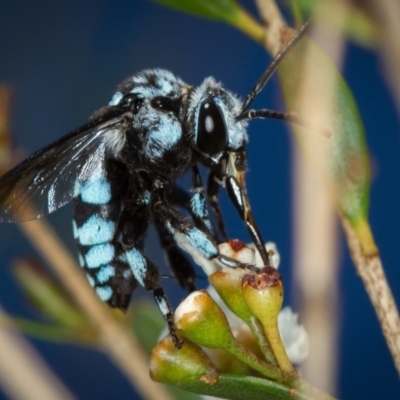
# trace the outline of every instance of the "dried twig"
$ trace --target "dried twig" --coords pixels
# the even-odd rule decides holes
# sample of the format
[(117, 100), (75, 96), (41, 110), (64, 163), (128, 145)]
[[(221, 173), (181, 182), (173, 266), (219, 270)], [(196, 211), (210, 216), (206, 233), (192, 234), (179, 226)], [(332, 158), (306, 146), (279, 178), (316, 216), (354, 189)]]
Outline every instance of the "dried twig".
[(352, 258), (358, 273), (362, 280), (372, 303), (374, 307), (397, 369), (400, 374), (400, 322), (398, 310), (390, 288), (385, 275), (379, 254), (369, 256), (364, 254), (361, 248), (359, 240), (353, 228), (348, 221), (342, 218), (342, 222)]
[(64, 247), (51, 227), (43, 219), (21, 224), (21, 229), (58, 275), (60, 279), (97, 329), (105, 350), (110, 357), (123, 372), (135, 388), (145, 399), (170, 400), (170, 396), (163, 386), (151, 381), (148, 372), (148, 361), (146, 357), (128, 327), (113, 317), (108, 309), (101, 303), (92, 290), (74, 260)]
[[(1, 350), (0, 365), (0, 380), (2, 388), (10, 399), (41, 400), (45, 399), (62, 400), (71, 400), (75, 398), (57, 377), (25, 339), (15, 330), (9, 327), (6, 328), (0, 323), (0, 346)], [(0, 307), (0, 320), (9, 319)]]

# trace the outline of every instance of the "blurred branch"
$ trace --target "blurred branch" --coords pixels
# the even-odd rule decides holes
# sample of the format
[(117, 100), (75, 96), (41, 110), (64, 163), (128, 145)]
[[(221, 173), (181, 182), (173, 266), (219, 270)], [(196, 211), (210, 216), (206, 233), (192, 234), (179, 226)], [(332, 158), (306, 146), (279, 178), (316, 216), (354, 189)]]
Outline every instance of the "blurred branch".
[[(294, 155), (292, 169), (294, 193), (293, 201), (294, 221), (295, 263), (294, 267), (295, 285), (294, 292), (298, 298), (304, 323), (309, 332), (311, 347), (310, 355), (302, 366), (305, 379), (319, 384), (322, 389), (330, 393), (337, 393), (337, 354), (339, 330), (338, 311), (338, 226), (331, 194), (328, 188), (313, 172), (300, 153), (298, 146), (293, 146)], [(341, 29), (335, 29), (328, 21), (331, 14), (326, 12), (327, 1), (320, 1), (314, 11), (312, 31), (313, 36), (318, 38), (319, 44), (329, 55), (338, 70), (343, 62), (345, 38)], [(308, 93), (308, 99), (300, 109), (300, 115), (312, 116), (324, 127), (324, 121), (330, 121), (335, 118), (333, 101), (328, 95), (322, 102), (319, 95), (312, 99), (313, 88)], [(319, 81), (314, 75), (315, 70), (307, 67), (307, 62), (301, 78), (306, 86)], [(346, 21), (346, 1), (340, 1), (341, 7), (337, 20)], [(313, 152), (312, 157), (326, 157), (326, 153), (313, 143), (311, 148)], [(333, 78), (326, 92), (333, 93), (337, 90)], [(320, 74), (325, 74), (325, 70), (321, 67)]]
[(282, 31), (288, 28), (288, 27), (279, 9), (274, 0), (256, 0), (256, 4), (261, 17), (265, 23), (266, 27), (264, 46), (272, 55), (276, 55), (283, 46), (282, 39)]
[[(0, 365), (0, 379), (1, 385), (7, 395), (7, 398), (13, 399), (36, 400), (50, 399), (55, 400), (71, 400), (75, 398), (30, 345), (18, 332), (8, 326), (6, 329), (3, 324), (0, 324), (0, 346), (1, 350)], [(0, 307), (0, 321), (9, 320), (9, 318)]]
[(147, 358), (131, 332), (126, 325), (118, 321), (98, 298), (88, 284), (82, 272), (66, 249), (58, 239), (56, 234), (46, 221), (42, 219), (18, 225), (23, 232), (51, 266), (65, 286), (79, 304), (98, 331), (104, 349), (110, 357), (123, 372), (144, 399), (171, 400), (164, 387), (151, 381), (148, 372), (148, 362)]
[(294, 253), (293, 258), (293, 281), (292, 296), (299, 309), (299, 314), (308, 334), (310, 343), (310, 354), (301, 366), (301, 375), (307, 380), (318, 385), (323, 390), (334, 395), (337, 391), (338, 331), (339, 327), (338, 314), (338, 229), (337, 220), (331, 198), (325, 187), (315, 174), (300, 152), (297, 145), (293, 142), (292, 151), (292, 181), (293, 195), (292, 200)]
[(391, 91), (395, 101), (398, 115), (400, 116), (400, 40), (400, 2), (397, 0), (368, 0), (378, 24), (381, 37), (379, 48), (381, 51), (384, 64), (387, 72), (386, 77), (388, 81), (389, 90)]
[[(323, 390), (329, 393), (335, 393), (337, 382), (337, 342), (338, 332), (337, 309), (337, 274), (338, 268), (337, 247), (337, 226), (335, 222), (334, 209), (327, 188), (311, 172), (296, 146), (292, 146), (293, 154), (292, 165), (293, 211), (294, 259), (293, 272), (296, 303), (300, 306), (300, 315), (309, 335), (311, 346), (309, 356), (302, 365), (302, 374), (305, 379), (317, 385)], [(289, 27), (285, 26), (283, 19), (274, 1), (268, 0), (257, 0), (259, 11), (267, 25), (267, 30), (265, 46), (275, 57), (293, 32)], [(311, 113), (307, 110), (300, 110), (299, 115), (305, 116), (316, 114), (320, 115), (319, 120), (324, 121), (324, 116), (333, 109), (329, 104), (318, 103)], [(342, 47), (343, 39), (337, 35), (329, 45), (335, 44), (335, 59), (338, 63), (342, 56)], [(323, 121), (320, 126), (324, 125)]]

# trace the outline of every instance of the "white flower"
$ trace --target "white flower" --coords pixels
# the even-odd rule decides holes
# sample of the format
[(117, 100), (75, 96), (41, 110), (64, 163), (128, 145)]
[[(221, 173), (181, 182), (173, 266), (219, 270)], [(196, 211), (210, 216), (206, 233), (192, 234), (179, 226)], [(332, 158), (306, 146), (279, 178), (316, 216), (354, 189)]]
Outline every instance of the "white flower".
[(281, 337), (283, 343), (288, 357), (293, 364), (298, 364), (304, 361), (307, 357), (309, 353), (309, 339), (304, 326), (298, 323), (298, 314), (293, 312), (290, 307), (286, 306), (281, 311), (278, 316), (278, 325)]

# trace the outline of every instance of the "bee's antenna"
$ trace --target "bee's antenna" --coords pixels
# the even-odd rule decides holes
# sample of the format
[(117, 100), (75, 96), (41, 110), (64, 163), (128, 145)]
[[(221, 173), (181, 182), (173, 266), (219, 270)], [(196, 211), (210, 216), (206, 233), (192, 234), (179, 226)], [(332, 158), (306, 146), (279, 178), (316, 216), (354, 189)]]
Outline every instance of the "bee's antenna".
[(255, 84), (251, 91), (249, 92), (244, 100), (240, 114), (243, 114), (248, 108), (255, 98), (262, 90), (286, 55), (297, 43), (303, 36), (309, 26), (309, 21), (307, 21), (300, 29), (296, 31), (292, 37), (274, 59), (265, 72), (261, 76)]
[(286, 121), (303, 127), (319, 133), (324, 136), (328, 138), (332, 135), (330, 131), (325, 128), (320, 126), (316, 126), (308, 121), (294, 114), (286, 113), (268, 109), (262, 109), (258, 110), (248, 110), (242, 113), (238, 116), (236, 118), (237, 121), (251, 119), (259, 118), (268, 119), (276, 119)]

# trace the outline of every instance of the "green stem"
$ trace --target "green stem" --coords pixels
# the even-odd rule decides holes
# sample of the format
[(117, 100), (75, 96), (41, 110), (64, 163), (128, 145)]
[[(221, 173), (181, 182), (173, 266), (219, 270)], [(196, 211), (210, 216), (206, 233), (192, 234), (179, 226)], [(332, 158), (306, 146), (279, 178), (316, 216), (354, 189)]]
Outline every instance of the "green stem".
[(281, 369), (289, 374), (293, 372), (294, 368), (287, 355), (281, 339), (276, 318), (274, 322), (267, 327), (264, 324), (265, 333), (267, 337), (269, 343), (276, 358), (278, 364)]
[(285, 383), (285, 384), (298, 390), (299, 392), (300, 393), (308, 398), (311, 398), (315, 400), (336, 400), (336, 398), (316, 388), (310, 384), (306, 381), (300, 378), (296, 378), (291, 381)]
[(265, 36), (265, 28), (259, 23), (249, 14), (243, 8), (239, 7), (239, 11), (234, 21), (232, 21), (235, 27), (239, 29), (247, 35), (258, 43), (263, 44)]
[(290, 0), (290, 6), (292, 13), (293, 16), (295, 20), (295, 24), (297, 27), (301, 27), (304, 23), (304, 19), (303, 19), (301, 10), (299, 4), (298, 0)]
[(262, 325), (259, 320), (254, 317), (253, 316), (250, 320), (246, 321), (256, 339), (262, 353), (267, 363), (276, 366), (278, 365), (276, 359), (269, 343), (265, 335), (264, 329)]
[(286, 378), (285, 373), (277, 367), (267, 364), (263, 361), (258, 358), (252, 353), (250, 352), (239, 343), (235, 341), (231, 341), (225, 348), (226, 351), (234, 356), (249, 366), (263, 375), (269, 378), (274, 380), (281, 381)]

